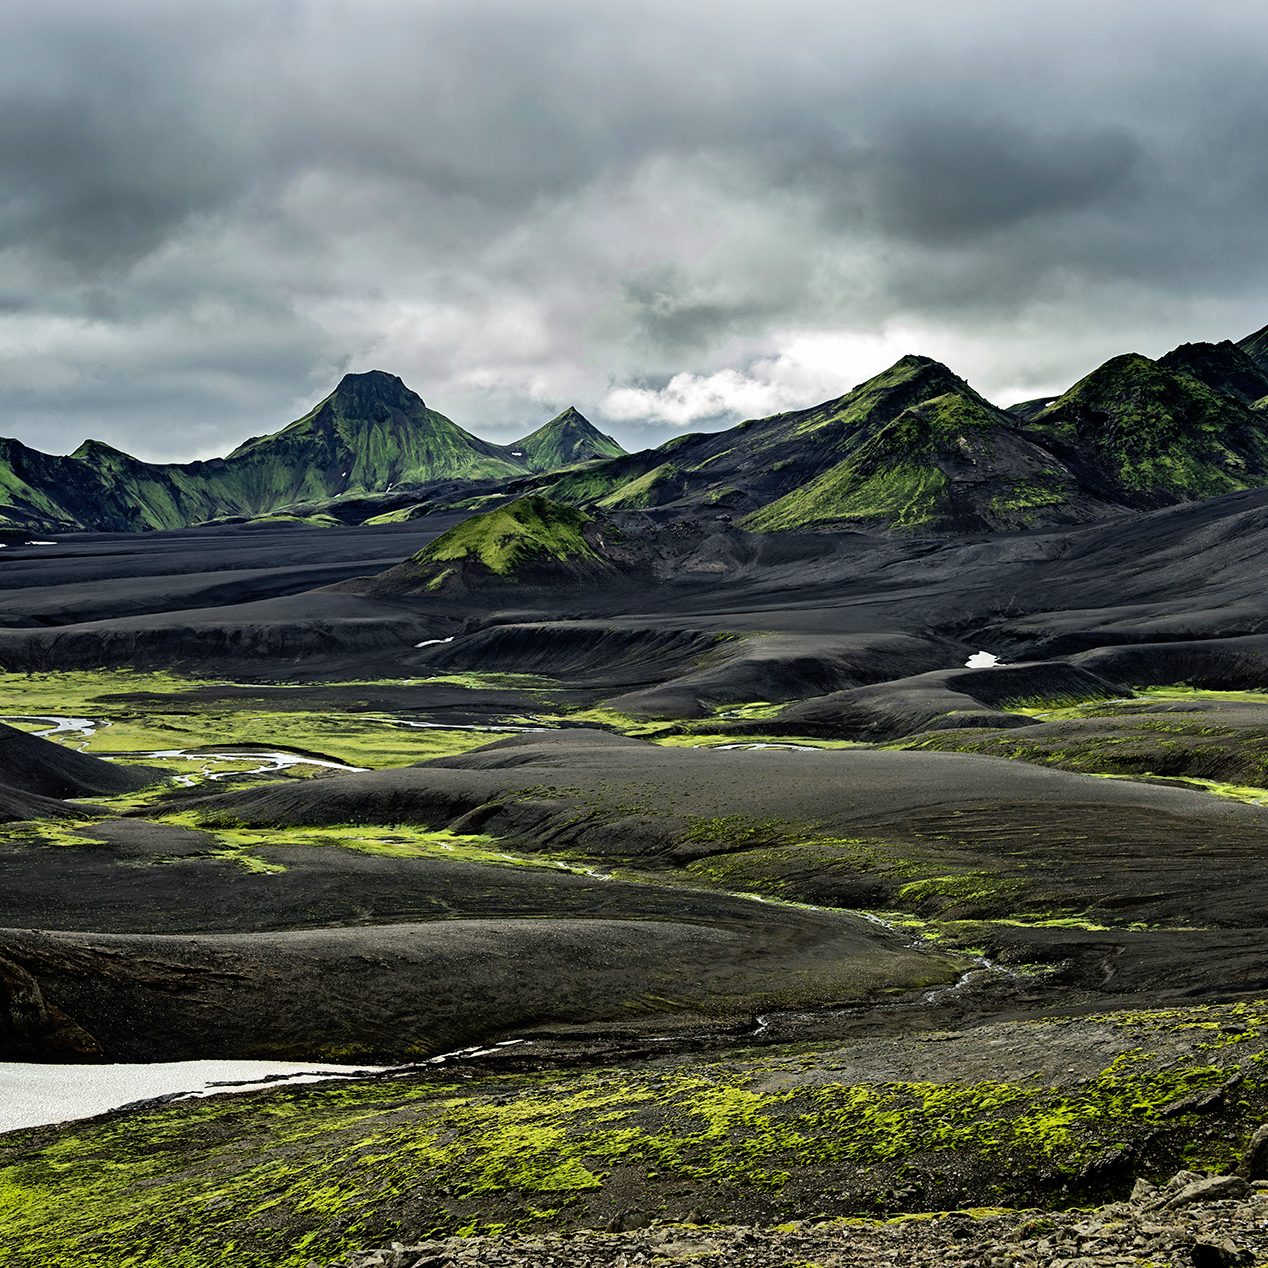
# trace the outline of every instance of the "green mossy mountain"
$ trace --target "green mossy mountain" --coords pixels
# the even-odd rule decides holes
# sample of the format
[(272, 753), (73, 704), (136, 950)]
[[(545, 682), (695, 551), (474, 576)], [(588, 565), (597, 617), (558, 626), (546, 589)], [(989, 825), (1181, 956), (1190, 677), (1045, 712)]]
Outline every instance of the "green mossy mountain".
[(375, 371), (345, 376), (334, 392), (306, 415), (278, 433), (246, 441), (225, 459), (225, 467), (254, 511), (353, 492), (384, 491), (398, 484), (420, 484), (447, 478), (484, 479), (524, 474), (526, 466), (514, 460), (504, 448), (482, 441), (424, 404), (396, 375)]
[(508, 447), (512, 456), (521, 460), (535, 472), (548, 472), (599, 459), (622, 457), (628, 452), (616, 441), (598, 430), (573, 405), (569, 407), (538, 429)]
[(146, 463), (100, 442), (88, 441), (68, 457), (46, 455), (12, 440), (0, 441), (0, 523), (57, 532), (82, 528), (116, 531), (171, 529), (212, 520), (260, 518), (293, 508), (442, 481), (489, 481), (528, 475), (532, 468), (506, 448), (477, 438), (431, 408), (395, 375), (375, 371), (345, 376), (334, 391), (305, 416), (276, 433), (250, 439), (225, 458), (182, 464)]
[(969, 531), (1027, 526), (1038, 509), (1066, 506), (1077, 500), (1077, 485), (1070, 471), (1050, 454), (1026, 438), (1014, 420), (956, 378), (947, 391), (910, 406), (855, 447), (851, 455), (812, 481), (748, 517), (744, 525), (758, 531), (776, 531), (844, 521), (879, 521), (899, 529)]
[(755, 511), (804, 486), (845, 459), (881, 427), (900, 416), (905, 409), (951, 390), (969, 389), (944, 366), (926, 357), (910, 356), (841, 397), (812, 408), (746, 422), (725, 432), (682, 436), (652, 450), (562, 476), (550, 483), (550, 496), (561, 501), (594, 505), (607, 510), (705, 506), (742, 514)]
[(1085, 483), (1102, 496), (1128, 507), (1158, 506), (1177, 501), (1198, 499), (1268, 483), (1268, 417), (1237, 397), (1219, 392), (1184, 369), (1174, 370), (1138, 354), (1127, 354), (1107, 361), (1034, 418), (1030, 426), (1057, 453), (1079, 469)]

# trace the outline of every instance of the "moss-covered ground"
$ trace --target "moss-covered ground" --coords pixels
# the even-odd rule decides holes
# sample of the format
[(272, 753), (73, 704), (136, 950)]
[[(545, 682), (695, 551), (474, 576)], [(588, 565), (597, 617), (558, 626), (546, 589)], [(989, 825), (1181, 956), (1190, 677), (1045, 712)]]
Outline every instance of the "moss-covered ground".
[[(1111, 699), (1020, 699), (1004, 703), (1002, 709), (1034, 719), (1034, 725), (1011, 729), (971, 728), (927, 732), (896, 743), (893, 747), (981, 754), (1062, 768), (1088, 774), (1169, 782), (1241, 801), (1260, 803), (1268, 796), (1268, 692), (1249, 690), (1215, 690), (1174, 685), (1139, 688), (1133, 696)], [(1262, 712), (1245, 706), (1262, 706)]]
[[(17, 719), (10, 724), (36, 731), (48, 725), (28, 719), (52, 716), (84, 717), (98, 724), (90, 734), (66, 733), (52, 738), (101, 757), (145, 756), (136, 759), (178, 774), (197, 776), (207, 763), (196, 758), (154, 756), (172, 750), (203, 750), (235, 746), (255, 750), (284, 750), (354, 766), (373, 768), (406, 765), (443, 755), (464, 752), (498, 738), (497, 733), (436, 726), (415, 729), (401, 725), (395, 715), (361, 706), (344, 694), (327, 709), (297, 702), (299, 687), (253, 684), (247, 696), (215, 690), (235, 685), (160, 672), (107, 670), (36, 673), (0, 673), (0, 713)], [(503, 688), (526, 686), (519, 675), (458, 675), (430, 679), (438, 685)], [(213, 764), (216, 773), (227, 773), (238, 764), (231, 758)], [(342, 688), (372, 687), (377, 684), (343, 683)]]
[[(706, 1061), (664, 1060), (624, 1070), (398, 1080), (304, 1088), (185, 1103), (123, 1117), (22, 1132), (0, 1139), (0, 1263), (10, 1268), (62, 1263), (92, 1268), (295, 1268), (334, 1261), (354, 1247), (427, 1236), (602, 1223), (624, 1208), (673, 1220), (693, 1209), (745, 1222), (959, 1205), (1070, 1204), (1127, 1188), (1134, 1173), (1158, 1177), (1177, 1166), (1228, 1168), (1266, 1105), (1264, 1004), (1235, 1005), (1014, 1024), (996, 1030), (974, 1066), (972, 1036), (937, 1046), (954, 1078), (925, 1078), (918, 1040), (914, 1067), (896, 1040), (891, 1057), (922, 1077), (865, 1079), (848, 1051), (806, 1047)], [(1014, 1068), (995, 1077), (991, 1062)]]

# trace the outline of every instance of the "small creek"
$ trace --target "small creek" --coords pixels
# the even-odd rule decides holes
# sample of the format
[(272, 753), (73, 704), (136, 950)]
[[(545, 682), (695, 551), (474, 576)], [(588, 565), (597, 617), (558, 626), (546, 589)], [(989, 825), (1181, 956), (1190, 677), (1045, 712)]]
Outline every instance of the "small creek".
[(31, 732), (41, 738), (48, 738), (59, 735), (79, 735), (83, 741), (78, 747), (82, 752), (88, 741), (96, 731), (109, 725), (108, 721), (64, 715), (22, 714), (0, 715), (0, 722), (41, 722), (51, 724), (45, 728)]

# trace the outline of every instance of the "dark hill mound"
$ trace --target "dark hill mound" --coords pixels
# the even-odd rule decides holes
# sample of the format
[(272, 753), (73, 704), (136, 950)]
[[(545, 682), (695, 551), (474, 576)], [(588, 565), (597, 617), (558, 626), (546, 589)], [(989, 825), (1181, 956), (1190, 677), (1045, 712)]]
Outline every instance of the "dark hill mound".
[[(1016, 727), (1029, 725), (1029, 718), (1009, 711), (1029, 701), (1046, 700), (1111, 698), (1130, 694), (1125, 688), (1086, 670), (1059, 661), (975, 669), (940, 670), (832, 694), (788, 706), (779, 716), (778, 727), (786, 733), (814, 735), (823, 734), (855, 739), (892, 740), (924, 730), (977, 727)], [(734, 731), (757, 731), (761, 727), (734, 725)]]
[(0, 783), (0, 823), (45, 819), (62, 819), (78, 817), (78, 811), (67, 806), (59, 800), (15, 789)]
[(0, 783), (12, 789), (49, 798), (71, 798), (129, 792), (161, 779), (161, 772), (149, 768), (121, 765), (70, 749), (53, 742), (0, 723)]
[(630, 536), (607, 518), (532, 495), (465, 520), (436, 539), (404, 563), (374, 579), (363, 592), (380, 597), (431, 594), (443, 597), (480, 590), (518, 588), (557, 588), (601, 584), (629, 573), (648, 570), (650, 562), (647, 540)]

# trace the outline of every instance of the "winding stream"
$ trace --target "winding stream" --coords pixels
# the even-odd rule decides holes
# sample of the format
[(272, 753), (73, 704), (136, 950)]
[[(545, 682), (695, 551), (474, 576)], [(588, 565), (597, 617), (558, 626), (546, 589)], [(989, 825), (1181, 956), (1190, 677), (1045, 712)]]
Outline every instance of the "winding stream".
[(81, 736), (83, 741), (78, 747), (82, 752), (88, 741), (96, 731), (110, 725), (109, 721), (62, 715), (26, 714), (15, 714), (11, 715), (0, 715), (0, 722), (45, 722), (52, 725), (44, 729), (30, 732), (41, 738), (72, 734)]

